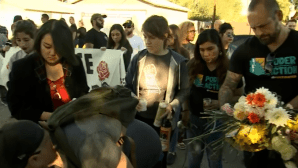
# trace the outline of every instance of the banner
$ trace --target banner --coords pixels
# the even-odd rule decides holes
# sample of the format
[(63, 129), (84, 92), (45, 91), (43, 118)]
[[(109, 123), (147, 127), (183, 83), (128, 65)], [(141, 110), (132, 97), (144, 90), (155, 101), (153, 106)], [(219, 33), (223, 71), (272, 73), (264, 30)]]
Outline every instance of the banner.
[(9, 52), (8, 50), (5, 54), (5, 59), (0, 53), (0, 69), (1, 67), (0, 76), (0, 85), (5, 86), (7, 90), (7, 87), (6, 85), (9, 79), (9, 70), (7, 68), (8, 62), (9, 64), (10, 59), (14, 54), (20, 50), (20, 48), (18, 47), (10, 47)]
[(108, 49), (104, 51), (102, 51), (99, 49), (86, 49), (76, 48), (75, 53), (81, 57), (84, 67), (86, 74), (87, 81), (88, 85), (91, 89), (98, 87), (100, 87), (105, 84), (112, 86), (120, 85), (124, 85), (126, 72), (125, 71), (124, 63), (123, 58), (123, 54), (124, 53), (119, 50), (112, 50)]
[[(123, 53), (119, 50), (113, 50), (107, 49), (106, 51), (102, 51), (99, 49), (87, 49), (75, 48), (75, 52), (82, 60), (86, 75), (88, 85), (90, 88), (90, 90), (97, 87), (100, 87), (105, 84), (112, 86), (120, 85), (124, 85), (126, 72), (125, 73), (125, 69), (123, 57)], [(19, 48), (11, 47), (9, 51), (6, 54), (5, 59), (0, 55), (0, 63), (1, 71), (0, 80), (0, 84), (7, 88), (6, 84), (9, 79), (9, 71), (6, 66), (10, 59), (13, 54), (20, 50)]]

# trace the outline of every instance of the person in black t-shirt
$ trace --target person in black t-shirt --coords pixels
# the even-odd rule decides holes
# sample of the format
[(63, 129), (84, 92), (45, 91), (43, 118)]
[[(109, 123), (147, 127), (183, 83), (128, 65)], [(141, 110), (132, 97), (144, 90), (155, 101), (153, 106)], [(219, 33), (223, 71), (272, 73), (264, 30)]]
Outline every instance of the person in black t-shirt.
[(70, 25), (71, 23), (70, 29), (72, 33), (72, 35), (74, 42), (74, 43), (75, 48), (78, 43), (76, 40), (77, 36), (77, 27), (75, 23), (74, 17), (71, 16), (69, 19)]
[(133, 50), (129, 42), (126, 37), (126, 35), (121, 25), (119, 24), (114, 24), (111, 28), (110, 30), (108, 43), (107, 48), (110, 49), (117, 49), (117, 50), (121, 49), (121, 51), (125, 51), (123, 55), (123, 58), (125, 67), (125, 71), (127, 71), (131, 58), (131, 57)]
[[(184, 125), (187, 126), (189, 121), (198, 128), (192, 127), (187, 132), (187, 138), (192, 138), (212, 129), (212, 126), (206, 128), (207, 119), (200, 118), (204, 109), (212, 109), (214, 110), (219, 109), (218, 94), (219, 89), (225, 78), (227, 72), (229, 61), (225, 53), (220, 36), (215, 29), (209, 29), (204, 31), (200, 34), (196, 43), (194, 57), (188, 64), (189, 74), (190, 94), (185, 103), (184, 114), (182, 120)], [(190, 168), (198, 167), (201, 163), (204, 153), (205, 143), (206, 145), (222, 137), (222, 133), (214, 133), (207, 138), (203, 139), (204, 143), (193, 142), (188, 149), (188, 164)], [(222, 150), (214, 151), (208, 147), (206, 148), (207, 156), (210, 168), (222, 168)], [(242, 82), (240, 83), (237, 90), (235, 91), (238, 98), (243, 94)], [(203, 103), (203, 99), (210, 99), (209, 104)], [(196, 146), (200, 146), (200, 150), (196, 150)], [(189, 117), (188, 108), (191, 112)], [(220, 122), (216, 123), (220, 125)]]
[(79, 28), (77, 32), (77, 35), (79, 48), (82, 48), (84, 46), (85, 42), (85, 37), (87, 32), (85, 26), (84, 28), (84, 24), (83, 20), (80, 20), (79, 23)]
[[(144, 22), (142, 29), (146, 46), (147, 49), (141, 51), (132, 59), (125, 79), (126, 81), (126, 87), (130, 89), (133, 93), (139, 97), (139, 99), (143, 99), (147, 101), (146, 111), (142, 111), (142, 105), (140, 102), (136, 108), (139, 112), (136, 114), (136, 118), (148, 124), (160, 135), (160, 128), (153, 125), (155, 117), (157, 113), (159, 102), (163, 100), (168, 103), (164, 117), (166, 117), (172, 121), (172, 130), (174, 130), (178, 121), (179, 116), (181, 109), (181, 105), (184, 101), (188, 91), (188, 86), (186, 62), (187, 59), (172, 50), (167, 48), (167, 44), (169, 32), (168, 21), (162, 16), (153, 15)], [(167, 152), (164, 152), (164, 156), (162, 162), (162, 167), (167, 168)]]
[[(245, 93), (248, 94), (261, 87), (268, 88), (271, 92), (275, 92), (281, 96), (281, 100), (285, 103), (285, 107), (298, 109), (298, 88), (297, 67), (298, 45), (297, 41), (298, 37), (298, 33), (285, 27), (281, 22), (283, 17), (283, 15), (276, 0), (252, 0), (248, 9), (248, 21), (255, 34), (255, 36), (249, 39), (243, 44), (238, 47), (232, 56), (228, 73), (224, 83), (221, 88), (219, 94), (219, 100), (221, 106), (229, 102), (238, 83), (244, 77), (246, 85), (245, 86)], [(279, 163), (283, 168), (284, 166), (279, 154), (273, 151), (264, 150), (253, 154), (245, 153), (245, 163), (246, 167), (279, 167)]]
[(108, 38), (106, 34), (105, 33), (100, 31), (104, 26), (104, 18), (108, 17), (107, 16), (96, 13), (97, 14), (93, 14), (91, 18), (91, 23), (93, 27), (93, 28), (88, 31), (85, 38), (85, 42), (86, 48), (96, 48), (100, 49), (101, 47), (105, 47), (107, 46), (107, 42)]

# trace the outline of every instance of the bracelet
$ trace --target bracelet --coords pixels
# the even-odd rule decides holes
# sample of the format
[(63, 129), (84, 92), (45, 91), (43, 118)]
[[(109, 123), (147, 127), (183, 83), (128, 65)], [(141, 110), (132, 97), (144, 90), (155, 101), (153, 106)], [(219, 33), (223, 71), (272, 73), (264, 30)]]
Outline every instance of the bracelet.
[(294, 107), (290, 104), (288, 103), (285, 107), (290, 109), (294, 109)]

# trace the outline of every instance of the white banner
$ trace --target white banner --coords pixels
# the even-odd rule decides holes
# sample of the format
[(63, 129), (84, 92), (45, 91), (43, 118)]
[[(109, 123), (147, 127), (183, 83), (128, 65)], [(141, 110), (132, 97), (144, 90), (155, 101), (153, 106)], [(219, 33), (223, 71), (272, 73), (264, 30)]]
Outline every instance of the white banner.
[[(84, 67), (86, 75), (88, 85), (91, 91), (92, 88), (101, 87), (105, 83), (111, 86), (124, 85), (124, 79), (126, 74), (124, 64), (123, 57), (123, 53), (119, 50), (113, 50), (107, 49), (106, 51), (102, 51), (99, 49), (86, 49), (76, 48), (75, 51), (76, 54), (79, 55), (82, 60)], [(8, 81), (9, 71), (6, 66), (10, 59), (13, 54), (21, 49), (12, 47), (11, 47), (9, 51), (6, 53), (6, 57), (4, 58), (0, 55), (0, 65), (1, 69), (0, 84), (7, 88), (6, 84)]]
[(125, 77), (126, 74), (124, 64), (123, 58), (123, 54), (124, 53), (119, 50), (113, 50), (107, 49), (106, 51), (102, 51), (99, 49), (85, 49), (77, 48), (76, 50), (75, 48), (75, 53), (81, 57), (85, 69), (88, 86), (90, 87), (90, 89), (97, 87), (97, 86), (100, 87), (105, 83), (111, 86), (122, 85), (124, 85)]

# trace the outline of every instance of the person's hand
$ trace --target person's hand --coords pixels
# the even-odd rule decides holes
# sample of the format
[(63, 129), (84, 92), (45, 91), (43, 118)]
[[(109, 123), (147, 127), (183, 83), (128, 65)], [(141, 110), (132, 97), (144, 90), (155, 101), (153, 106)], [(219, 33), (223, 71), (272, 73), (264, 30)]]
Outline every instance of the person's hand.
[(208, 104), (204, 104), (204, 109), (206, 110), (210, 110), (219, 109), (219, 101), (217, 100), (212, 100), (210, 104), (206, 105)]
[(9, 69), (9, 64), (7, 64), (6, 68)]
[(182, 119), (181, 119), (184, 126), (187, 127), (189, 123), (190, 116), (189, 115), (189, 111), (187, 110), (188, 111), (184, 111), (182, 114)]
[(167, 108), (166, 106), (166, 111), (164, 115), (161, 116), (161, 118), (165, 118), (163, 117), (167, 116), (167, 119), (171, 119), (174, 117), (172, 115), (173, 111), (172, 113), (173, 109), (174, 108), (170, 105), (172, 104), (168, 104)]
[(48, 123), (45, 121), (39, 121), (39, 123), (45, 130), (49, 130)]
[(127, 49), (125, 47), (121, 47), (121, 51), (127, 51)]
[(49, 166), (49, 167), (53, 166), (57, 166), (61, 168), (64, 168), (64, 165), (62, 160), (61, 157), (57, 151), (57, 157), (55, 161), (50, 165)]
[(137, 104), (136, 109), (139, 113), (142, 108), (142, 105), (140, 101), (140, 98), (136, 98), (139, 100), (138, 106)]
[(102, 51), (106, 51), (107, 48), (105, 47), (101, 47), (100, 50)]

